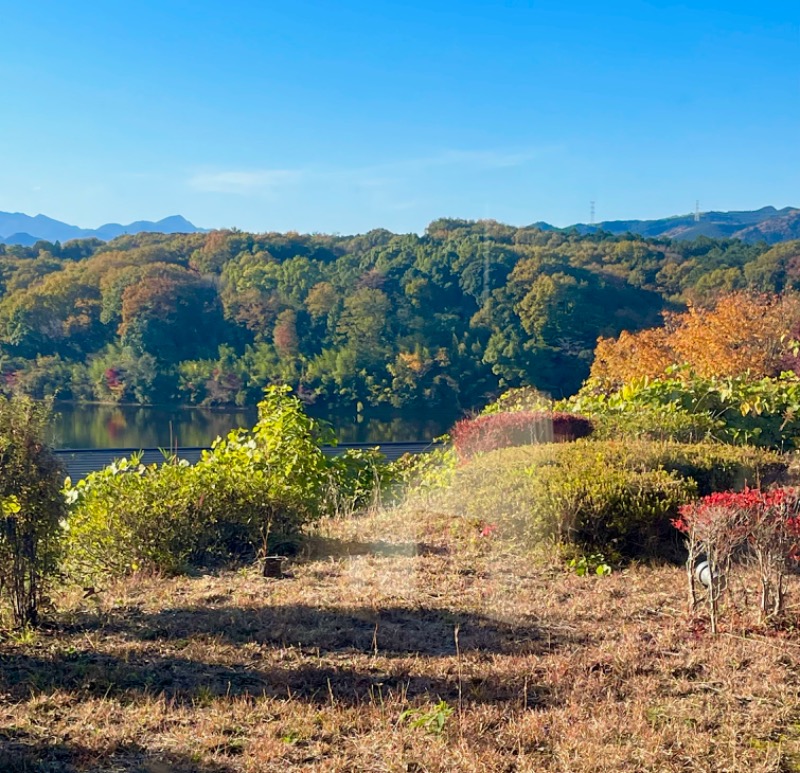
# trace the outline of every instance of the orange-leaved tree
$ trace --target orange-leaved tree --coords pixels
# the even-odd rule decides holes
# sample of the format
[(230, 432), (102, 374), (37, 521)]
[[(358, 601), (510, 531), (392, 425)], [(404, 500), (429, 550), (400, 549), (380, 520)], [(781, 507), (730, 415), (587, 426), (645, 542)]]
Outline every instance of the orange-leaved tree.
[(644, 376), (656, 377), (664, 373), (667, 367), (675, 362), (675, 354), (669, 343), (669, 330), (665, 327), (647, 329), (634, 334), (624, 330), (618, 338), (599, 338), (595, 351), (595, 357), (589, 376), (611, 384), (625, 383)]
[(774, 376), (787, 367), (787, 356), (794, 346), (795, 333), (800, 325), (800, 295), (793, 293), (774, 295), (737, 292), (720, 297), (712, 309), (692, 306), (684, 313), (665, 313), (665, 326), (634, 333), (623, 332), (617, 339), (599, 339), (590, 376), (608, 385), (617, 385), (637, 378), (661, 376), (671, 364), (688, 364), (692, 371), (702, 376), (727, 376), (749, 372), (753, 377)]

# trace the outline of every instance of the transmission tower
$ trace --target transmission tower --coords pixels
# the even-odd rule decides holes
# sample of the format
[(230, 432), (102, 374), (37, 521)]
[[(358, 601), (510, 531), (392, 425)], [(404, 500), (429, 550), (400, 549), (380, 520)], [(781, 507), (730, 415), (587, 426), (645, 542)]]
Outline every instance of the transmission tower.
[(485, 306), (488, 299), (490, 290), (490, 268), (489, 251), (486, 244), (484, 242), (484, 262), (483, 285), (483, 297), (482, 301)]
[(700, 201), (696, 199), (696, 206), (695, 210), (694, 219), (695, 223), (700, 221)]
[(595, 222), (595, 201), (591, 201), (590, 204), (590, 219), (589, 224), (594, 226)]

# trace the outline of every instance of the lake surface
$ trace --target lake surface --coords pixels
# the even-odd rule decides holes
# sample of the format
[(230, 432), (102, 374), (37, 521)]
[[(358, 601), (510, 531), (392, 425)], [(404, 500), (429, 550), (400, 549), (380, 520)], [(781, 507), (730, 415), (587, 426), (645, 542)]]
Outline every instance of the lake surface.
[[(53, 441), (56, 448), (156, 448), (210, 446), (214, 439), (237, 427), (251, 427), (257, 420), (256, 408), (237, 410), (214, 410), (195, 408), (171, 408), (130, 406), (55, 404), (54, 408)], [(355, 414), (330, 416), (312, 407), (310, 413), (333, 424), (340, 442), (398, 442), (429, 441), (447, 431), (458, 417), (437, 413), (410, 419), (388, 414), (359, 416)]]

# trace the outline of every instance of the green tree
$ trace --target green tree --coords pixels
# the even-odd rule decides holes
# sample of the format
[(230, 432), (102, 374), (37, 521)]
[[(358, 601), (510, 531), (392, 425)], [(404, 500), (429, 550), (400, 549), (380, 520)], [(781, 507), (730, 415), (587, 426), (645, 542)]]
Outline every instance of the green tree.
[(62, 495), (63, 473), (46, 440), (49, 424), (49, 407), (26, 398), (0, 398), (0, 594), (9, 603), (15, 624), (19, 626), (34, 625), (38, 622), (40, 609), (55, 576), (59, 554), (62, 522), (66, 516), (66, 505)]
[(225, 335), (221, 304), (213, 283), (184, 271), (180, 276), (149, 276), (126, 288), (123, 293), (119, 336), (121, 345), (142, 354), (149, 353), (162, 363), (173, 364), (180, 360), (202, 357), (216, 350)]

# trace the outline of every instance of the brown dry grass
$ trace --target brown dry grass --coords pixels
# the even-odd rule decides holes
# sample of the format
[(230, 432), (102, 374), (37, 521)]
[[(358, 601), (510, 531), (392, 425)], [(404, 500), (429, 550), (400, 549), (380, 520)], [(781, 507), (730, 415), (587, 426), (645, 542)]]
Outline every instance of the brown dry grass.
[[(291, 564), (285, 580), (264, 579), (253, 569), (170, 579), (140, 577), (85, 598), (78, 592), (60, 598), (52, 626), (31, 638), (8, 638), (0, 647), (0, 771), (123, 771), (216, 773), (286, 771), (781, 771), (800, 769), (800, 639), (789, 630), (776, 635), (730, 625), (716, 640), (684, 612), (685, 576), (681, 568), (636, 566), (607, 577), (579, 577), (513, 552), (496, 537), (481, 538), (473, 525), (423, 509), (405, 509), (325, 524), (305, 555)], [(454, 709), (440, 734), (416, 726), (441, 700)]]

